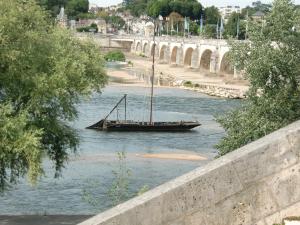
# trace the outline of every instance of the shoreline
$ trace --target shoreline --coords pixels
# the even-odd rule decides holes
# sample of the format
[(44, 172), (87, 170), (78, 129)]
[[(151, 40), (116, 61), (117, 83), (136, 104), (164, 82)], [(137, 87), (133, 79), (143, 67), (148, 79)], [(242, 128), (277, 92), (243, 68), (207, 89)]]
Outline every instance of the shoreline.
[[(246, 93), (248, 90), (248, 82), (244, 80), (233, 79), (223, 75), (216, 75), (182, 67), (173, 67), (168, 64), (159, 64), (156, 60), (155, 87), (174, 87), (206, 94), (211, 96), (234, 99), (242, 99), (246, 98)], [(124, 73), (120, 77), (114, 73), (120, 73), (120, 71), (108, 70), (109, 77), (113, 73), (112, 77), (121, 79), (121, 83), (127, 85), (144, 86), (149, 83), (152, 63), (149, 58), (137, 56), (131, 53), (126, 53), (127, 62), (128, 60), (134, 64), (123, 68), (129, 72), (121, 71), (128, 75), (125, 79)], [(130, 72), (136, 73), (131, 76)], [(188, 85), (183, 83), (188, 82)]]

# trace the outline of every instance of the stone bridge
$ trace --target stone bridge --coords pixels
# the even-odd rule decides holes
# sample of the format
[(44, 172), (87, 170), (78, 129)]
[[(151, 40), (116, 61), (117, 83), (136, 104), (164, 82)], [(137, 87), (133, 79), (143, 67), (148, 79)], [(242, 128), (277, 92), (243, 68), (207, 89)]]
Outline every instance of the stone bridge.
[(160, 63), (172, 66), (179, 66), (194, 69), (199, 69), (200, 71), (221, 74), (231, 75), (237, 78), (239, 76), (234, 67), (230, 63), (228, 59), (229, 46), (225, 40), (201, 39), (198, 37), (185, 38), (173, 37), (156, 37), (155, 42), (149, 36), (149, 38), (142, 36), (116, 36), (112, 37), (111, 41), (116, 42), (126, 42), (131, 44), (131, 52), (148, 57), (152, 57), (153, 53)]

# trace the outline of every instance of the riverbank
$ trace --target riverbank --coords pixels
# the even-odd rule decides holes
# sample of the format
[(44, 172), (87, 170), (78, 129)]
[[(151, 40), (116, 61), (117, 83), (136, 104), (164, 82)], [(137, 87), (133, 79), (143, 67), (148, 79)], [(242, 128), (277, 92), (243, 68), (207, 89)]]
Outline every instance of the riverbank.
[[(217, 75), (206, 72), (188, 68), (172, 66), (168, 64), (160, 64), (156, 60), (155, 75), (157, 81), (156, 86), (176, 87), (194, 91), (207, 94), (211, 96), (221, 97), (228, 98), (245, 98), (248, 87), (248, 81), (239, 79), (234, 79), (230, 76), (226, 75)], [(126, 56), (127, 60), (133, 62), (133, 67), (129, 66), (128, 70), (147, 71), (143, 76), (135, 77), (139, 82), (143, 80), (148, 82), (151, 71), (152, 63), (150, 58), (138, 56), (127, 52)]]

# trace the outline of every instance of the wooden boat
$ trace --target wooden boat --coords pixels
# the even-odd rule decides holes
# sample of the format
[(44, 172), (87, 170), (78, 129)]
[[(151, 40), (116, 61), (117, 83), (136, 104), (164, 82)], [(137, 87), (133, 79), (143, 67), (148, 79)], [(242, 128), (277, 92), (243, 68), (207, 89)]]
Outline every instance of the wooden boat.
[[(125, 131), (127, 132), (132, 131), (155, 132), (178, 132), (187, 131), (199, 126), (201, 124), (197, 121), (189, 121), (167, 122), (143, 122), (128, 120), (126, 119), (127, 105), (127, 95), (125, 94), (106, 117), (98, 122), (86, 128), (89, 129), (93, 129), (103, 131)], [(109, 116), (114, 112), (123, 101), (125, 102), (125, 120), (108, 120)], [(152, 119), (152, 114), (151, 117)]]
[[(198, 121), (188, 121), (166, 122), (153, 122), (153, 102), (154, 80), (154, 61), (155, 63), (154, 56), (156, 54), (153, 54), (152, 66), (151, 87), (150, 118), (149, 122), (141, 122), (137, 121), (127, 120), (127, 95), (125, 94), (106, 117), (98, 122), (86, 128), (89, 129), (93, 129), (103, 131), (117, 131), (122, 132), (120, 131), (129, 132), (181, 132), (188, 131), (192, 129), (201, 125)], [(108, 120), (109, 116), (114, 112), (124, 100), (125, 106), (125, 111), (124, 120)], [(153, 35), (153, 43), (155, 43), (155, 35)], [(154, 46), (154, 53), (155, 51), (155, 44)]]
[(181, 132), (188, 131), (200, 125), (198, 122), (186, 122), (182, 121), (178, 122), (155, 122), (151, 124), (144, 122), (126, 121), (122, 121), (102, 120), (96, 125), (89, 126), (88, 129), (93, 129), (107, 131), (124, 131), (129, 132), (133, 131), (148, 132)]

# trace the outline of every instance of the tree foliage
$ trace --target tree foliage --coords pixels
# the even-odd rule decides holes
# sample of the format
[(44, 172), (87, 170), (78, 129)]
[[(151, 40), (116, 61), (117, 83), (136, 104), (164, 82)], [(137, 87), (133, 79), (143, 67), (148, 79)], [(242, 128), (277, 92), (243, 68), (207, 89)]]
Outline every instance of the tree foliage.
[(228, 20), (224, 28), (225, 28), (224, 36), (227, 38), (233, 37), (234, 38), (238, 37), (238, 39), (245, 39), (246, 31), (246, 21), (242, 20), (243, 18), (240, 13), (233, 12), (228, 19)]
[(115, 50), (108, 52), (104, 57), (106, 61), (117, 61), (124, 62), (126, 60), (125, 55), (122, 51), (118, 50)]
[(87, 0), (68, 0), (66, 6), (66, 12), (69, 18), (78, 20), (80, 18), (80, 14), (85, 13), (87, 13), (89, 9), (89, 1)]
[(219, 154), (223, 155), (276, 130), (300, 118), (300, 85), (299, 81), (300, 69), (300, 33), (293, 30), (293, 27), (300, 24), (299, 16), (294, 6), (290, 0), (275, 0), (272, 7), (271, 11), (266, 18), (265, 26), (257, 25), (253, 24), (250, 28), (249, 37), (249, 42), (244, 43), (232, 42), (231, 58), (237, 68), (244, 71), (250, 83), (250, 89), (248, 93), (248, 98), (242, 107), (219, 119), (220, 122), (227, 132), (227, 136), (218, 144)]
[(37, 2), (38, 3), (44, 8), (50, 12), (53, 17), (56, 17), (60, 11), (60, 9), (62, 6), (66, 6), (66, 5), (68, 1), (69, 0), (36, 0)]
[(128, 1), (128, 2), (126, 6), (126, 9), (130, 10), (131, 14), (135, 16), (139, 16), (146, 13), (147, 3), (149, 1), (145, 0), (132, 0)]
[(205, 20), (205, 24), (217, 24), (219, 20), (221, 17), (220, 13), (219, 12), (218, 8), (214, 7), (216, 6), (213, 6), (205, 8), (204, 12)]
[(176, 12), (180, 14), (185, 17), (189, 17), (193, 20), (197, 19), (199, 20), (201, 16), (203, 9), (202, 5), (196, 0), (153, 0), (148, 3), (147, 8), (147, 14), (152, 17), (157, 17), (160, 15), (164, 17), (168, 16), (171, 12)]
[(112, 25), (112, 27), (119, 29), (120, 29), (125, 25), (125, 21), (119, 16), (111, 15), (113, 16), (108, 16), (104, 18), (106, 22)]
[(78, 19), (84, 17), (84, 19), (87, 15), (89, 7), (89, 1), (87, 0), (36, 0), (39, 4), (49, 11), (53, 18), (57, 16), (59, 12), (61, 7), (65, 7), (66, 11), (66, 14), (72, 19)]
[(80, 27), (76, 29), (78, 33), (79, 32), (92, 32), (96, 33), (98, 32), (98, 28), (97, 24), (93, 23), (89, 26), (81, 27)]
[(60, 174), (70, 152), (76, 151), (78, 140), (76, 132), (68, 125), (68, 121), (75, 119), (77, 115), (75, 104), (79, 102), (81, 96), (88, 95), (95, 91), (100, 91), (107, 79), (103, 68), (104, 60), (93, 43), (88, 41), (79, 41), (66, 31), (51, 24), (47, 15), (33, 0), (22, 1), (18, 0), (0, 1), (0, 116), (0, 187), (3, 191), (9, 184), (17, 182), (18, 178), (28, 174), (31, 181), (35, 182), (42, 173), (41, 165), (42, 157), (47, 157), (53, 162), (56, 169), (56, 177)]
[(204, 37), (209, 38), (217, 38), (217, 25), (211, 24), (206, 24), (204, 27), (203, 33)]

